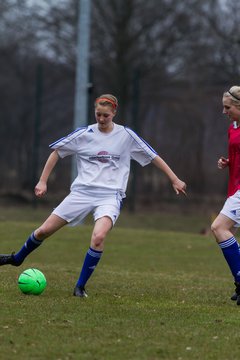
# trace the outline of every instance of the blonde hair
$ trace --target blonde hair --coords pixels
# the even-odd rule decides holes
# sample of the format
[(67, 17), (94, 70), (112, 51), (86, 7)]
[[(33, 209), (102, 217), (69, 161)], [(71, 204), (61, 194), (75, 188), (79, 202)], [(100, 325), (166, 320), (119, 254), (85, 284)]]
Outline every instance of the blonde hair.
[(107, 106), (108, 105), (112, 106), (112, 107), (116, 112), (118, 105), (118, 101), (116, 97), (110, 94), (104, 94), (100, 96), (95, 100), (95, 107), (99, 104), (103, 106)]
[(228, 90), (229, 91), (224, 92), (223, 97), (229, 97), (231, 99), (231, 103), (237, 107), (240, 108), (240, 86), (235, 86), (237, 85), (233, 86)]

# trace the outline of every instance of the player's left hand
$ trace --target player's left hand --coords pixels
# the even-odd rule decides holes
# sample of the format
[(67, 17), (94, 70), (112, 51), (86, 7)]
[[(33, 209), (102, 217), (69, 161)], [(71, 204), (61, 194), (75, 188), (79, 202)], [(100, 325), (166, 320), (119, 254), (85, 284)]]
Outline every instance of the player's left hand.
[(174, 190), (178, 196), (181, 192), (182, 193), (186, 196), (187, 196), (186, 190), (187, 186), (185, 182), (184, 182), (179, 179), (177, 179), (172, 185)]

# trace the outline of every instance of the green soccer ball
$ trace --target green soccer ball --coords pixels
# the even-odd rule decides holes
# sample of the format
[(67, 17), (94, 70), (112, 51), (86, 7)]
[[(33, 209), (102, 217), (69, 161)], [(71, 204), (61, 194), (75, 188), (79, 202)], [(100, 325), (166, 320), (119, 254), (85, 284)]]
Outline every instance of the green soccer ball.
[(46, 279), (43, 273), (39, 270), (34, 268), (30, 268), (21, 273), (18, 279), (18, 283), (19, 289), (23, 292), (21, 293), (28, 294), (39, 295), (45, 290), (47, 283)]

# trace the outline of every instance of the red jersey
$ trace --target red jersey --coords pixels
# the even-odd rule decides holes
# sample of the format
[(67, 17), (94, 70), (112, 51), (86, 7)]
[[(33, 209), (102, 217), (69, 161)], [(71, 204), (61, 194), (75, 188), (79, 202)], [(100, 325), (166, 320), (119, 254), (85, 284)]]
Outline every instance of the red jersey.
[(240, 189), (240, 127), (236, 128), (232, 125), (229, 127), (228, 134), (228, 148), (229, 170), (228, 192), (228, 197), (233, 195), (236, 191)]

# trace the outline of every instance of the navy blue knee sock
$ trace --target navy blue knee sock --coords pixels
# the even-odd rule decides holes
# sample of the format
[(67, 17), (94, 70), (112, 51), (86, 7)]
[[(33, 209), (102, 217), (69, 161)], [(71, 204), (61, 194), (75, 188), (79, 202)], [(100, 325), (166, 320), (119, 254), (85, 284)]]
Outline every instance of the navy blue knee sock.
[(224, 241), (219, 243), (219, 245), (228, 264), (234, 278), (236, 282), (240, 282), (240, 260), (239, 247), (237, 242), (234, 236)]
[(34, 250), (41, 245), (42, 241), (36, 239), (34, 235), (34, 233), (32, 233), (23, 246), (20, 250), (20, 251), (15, 254), (14, 253), (14, 258), (16, 262), (16, 263), (21, 264), (28, 255)]
[(86, 255), (81, 272), (78, 280), (76, 286), (80, 287), (84, 287), (86, 283), (92, 274), (100, 259), (102, 254), (102, 251), (98, 251), (93, 249), (90, 247)]

